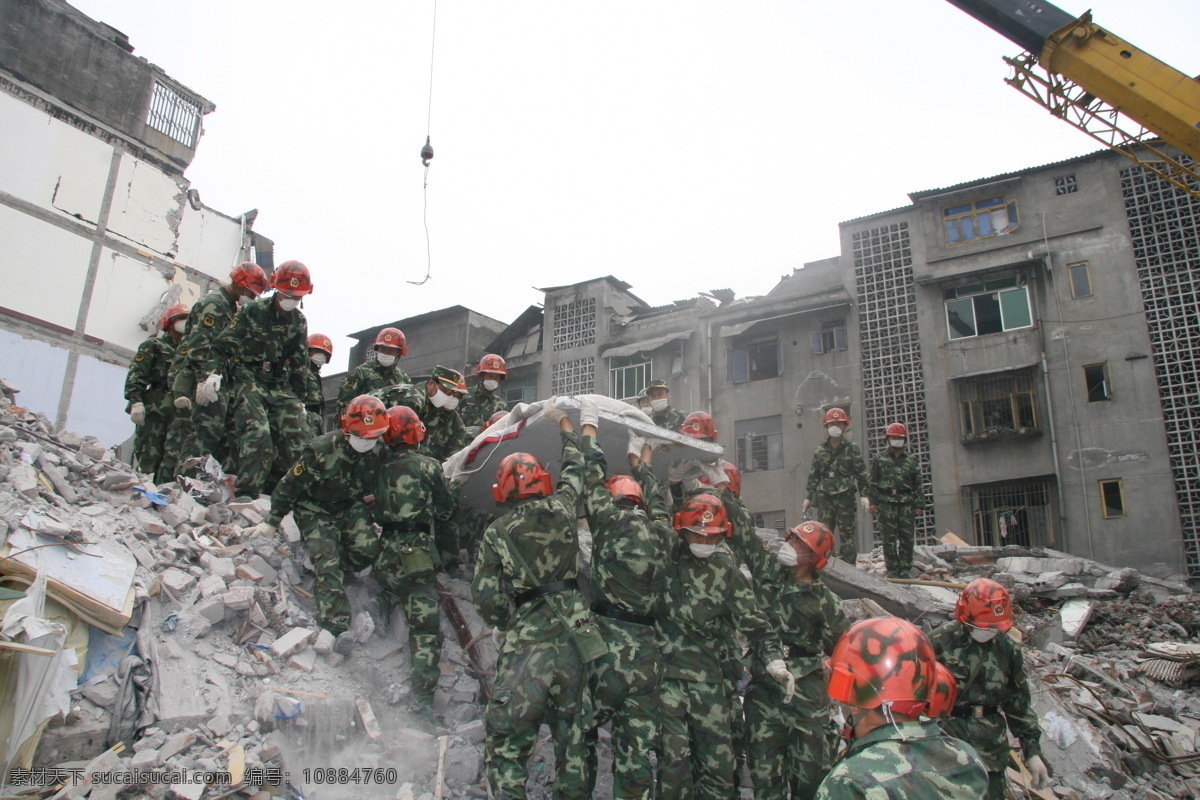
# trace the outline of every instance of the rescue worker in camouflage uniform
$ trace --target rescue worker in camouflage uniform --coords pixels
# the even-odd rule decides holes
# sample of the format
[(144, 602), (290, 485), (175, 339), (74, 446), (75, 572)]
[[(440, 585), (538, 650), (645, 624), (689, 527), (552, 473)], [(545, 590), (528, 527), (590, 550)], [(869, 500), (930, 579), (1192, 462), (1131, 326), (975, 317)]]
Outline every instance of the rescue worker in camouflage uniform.
[(893, 617), (878, 617), (856, 623), (840, 639), (830, 660), (829, 697), (842, 704), (847, 723), (843, 736), (850, 741), (848, 749), (819, 786), (814, 800), (862, 800), (866, 798), (886, 798), (890, 800), (978, 800), (987, 791), (987, 773), (972, 746), (943, 732), (937, 721), (918, 719), (927, 708), (935, 672), (933, 648), (925, 634), (909, 622)]
[(134, 453), (138, 469), (160, 483), (172, 480), (176, 454), (166, 452), (166, 445), (175, 410), (169, 390), (168, 375), (173, 360), (177, 358), (179, 345), (187, 325), (188, 306), (175, 304), (166, 309), (160, 321), (161, 335), (151, 336), (140, 345), (129, 368), (123, 393), (127, 401), (126, 411), (135, 425)]
[(735, 655), (737, 633), (744, 634), (771, 677), (785, 685), (784, 702), (791, 701), (795, 681), (783, 659), (779, 640), (757, 604), (753, 591), (724, 542), (732, 533), (723, 503), (715, 495), (700, 493), (688, 498), (672, 522), (680, 538), (673, 551), (661, 622), (665, 668), (662, 694), (660, 784), (662, 798), (727, 799), (736, 796), (737, 784), (732, 712), (727, 665)]
[[(839, 558), (855, 567), (857, 558), (857, 510), (855, 506), (855, 492), (863, 493), (866, 489), (867, 477), (863, 458), (857, 445), (845, 439), (844, 434), (849, 425), (849, 417), (843, 409), (835, 407), (828, 410), (824, 418), (827, 439), (814, 452), (806, 489), (808, 497), (803, 501), (802, 514), (815, 505), (819, 521), (838, 536), (840, 541)], [(869, 499), (864, 495), (860, 500), (864, 512), (870, 506)]]
[(869, 499), (869, 512), (876, 517), (876, 531), (881, 538), (888, 578), (911, 578), (915, 535), (915, 517), (924, 514), (925, 497), (919, 461), (906, 451), (907, 429), (902, 423), (890, 423), (885, 432), (888, 448), (886, 453), (875, 456), (871, 460), (866, 494)]
[(956, 605), (955, 619), (936, 628), (931, 637), (940, 661), (950, 670), (957, 682), (958, 695), (951, 716), (942, 725), (948, 733), (970, 743), (979, 753), (988, 772), (987, 799), (1004, 800), (1007, 768), (1009, 761), (1009, 731), (1019, 742), (1035, 788), (1044, 788), (1049, 774), (1041, 755), (1041, 732), (1036, 714), (1031, 707), (1031, 696), (1020, 646), (1004, 633), (1012, 627), (1011, 599), (1007, 589), (993, 580), (979, 577), (963, 589)]
[(650, 416), (655, 425), (678, 432), (687, 415), (671, 406), (669, 388), (666, 382), (660, 379), (651, 381), (646, 388), (646, 396), (649, 400)]
[(585, 462), (586, 512), (592, 539), (591, 581), (594, 616), (608, 646), (608, 653), (595, 663), (591, 678), (595, 717), (588, 736), (590, 775), (595, 781), (595, 747), (599, 726), (612, 721), (613, 798), (652, 798), (655, 778), (650, 755), (657, 743), (662, 671), (661, 637), (657, 627), (674, 537), (668, 510), (650, 468), (651, 446), (631, 433), (628, 457), (633, 475), (616, 475), (606, 479), (607, 464), (597, 439), (598, 410), (594, 401), (583, 397), (580, 416)]
[(497, 354), (484, 354), (477, 367), (478, 383), (464, 396), (459, 412), (466, 426), (486, 427), (487, 421), (498, 412), (507, 410), (507, 404), (499, 392), (501, 382), (507, 379), (507, 371), (504, 359)]
[(385, 387), (411, 383), (407, 373), (397, 365), (398, 360), (408, 353), (405, 336), (398, 328), (388, 327), (379, 331), (373, 344), (375, 359), (364, 362), (346, 375), (339, 389), (338, 400), (339, 410), (343, 409), (355, 396), (362, 394), (372, 394)]
[(296, 260), (281, 264), (272, 277), (273, 297), (250, 301), (239, 309), (231, 325), (211, 341), (208, 354), (200, 359), (207, 376), (196, 388), (196, 403), (204, 407), (221, 398), (224, 376), (216, 370), (232, 366), (236, 382), (235, 414), (239, 494), (253, 495), (269, 490), (295, 464), (310, 434), (301, 398), (306, 394), (307, 322), (298, 308), (302, 298), (312, 292), (313, 286), (307, 267)]
[(271, 510), (266, 520), (246, 531), (247, 540), (256, 535), (272, 538), (285, 515), (292, 513), (314, 569), (314, 596), (319, 624), (335, 636), (335, 650), (344, 655), (351, 653), (354, 641), (350, 632), (351, 610), (345, 591), (347, 575), (374, 565), (380, 553), (380, 540), (376, 533), (367, 499), (377, 491), (381, 455), (377, 446), (388, 427), (387, 411), (376, 397), (361, 396), (350, 403), (341, 418), (340, 430), (330, 432), (307, 442), (295, 464), (279, 482), (271, 496)]
[(330, 337), (319, 333), (308, 336), (309, 368), (306, 381), (307, 391), (303, 398), (306, 414), (306, 418), (313, 436), (320, 436), (324, 431), (324, 400), (320, 372), (322, 367), (332, 358), (333, 346)]
[(821, 581), (820, 574), (827, 564), (834, 547), (834, 537), (827, 527), (816, 521), (808, 521), (788, 531), (776, 555), (780, 566), (773, 576), (756, 579), (756, 589), (766, 615), (781, 638), (789, 671), (796, 676), (796, 692), (790, 703), (782, 703), (781, 689), (767, 673), (765, 664), (757, 657), (751, 664), (752, 679), (746, 693), (745, 704), (749, 764), (756, 800), (776, 800), (810, 798), (832, 765), (834, 752), (829, 704), (822, 664), (848, 626), (841, 600)]
[[(176, 360), (171, 371), (171, 388), (179, 426), (173, 426), (172, 439), (184, 441), (180, 451), (180, 463), (189, 458), (212, 454), (228, 472), (237, 468), (230, 457), (234, 448), (229, 398), (236, 396), (236, 387), (231, 365), (221, 364), (211, 359), (210, 347), (213, 340), (231, 324), (240, 303), (260, 296), (268, 287), (268, 277), (257, 263), (247, 261), (240, 264), (231, 271), (229, 282), (205, 294), (193, 307), (189, 316), (187, 331), (181, 345), (184, 355)], [(224, 391), (214, 400), (204, 405), (193, 403), (197, 384), (210, 370), (226, 376)]]
[(448, 524), (455, 507), (439, 461), (416, 451), (425, 435), (425, 427), (414, 410), (398, 405), (387, 410), (389, 425), (383, 437), (388, 450), (383, 454), (374, 512), (375, 520), (382, 530), (382, 547), (374, 573), (387, 594), (386, 610), (396, 603), (403, 607), (409, 629), (409, 641), (414, 707), (419, 715), (429, 718), (433, 716), (433, 698), (439, 675), (439, 663), (443, 639), (439, 622), (439, 597), (435, 576), (440, 563), (433, 537), (435, 526)]
[(486, 529), (471, 587), (480, 616), (495, 628), (494, 637), (500, 639), (495, 682), (485, 714), (487, 733), (485, 748), (486, 771), (492, 794), (498, 800), (526, 797), (527, 761), (537, 747), (539, 726), (545, 721), (553, 735), (556, 769), (554, 798), (585, 798), (589, 796), (583, 733), (591, 713), (587, 687), (590, 662), (604, 655), (604, 642), (590, 616), (576, 579), (579, 554), (575, 505), (583, 489), (584, 461), (572, 423), (551, 397), (541, 404), (546, 420), (559, 423), (563, 445), (561, 474), (552, 493), (550, 476), (541, 461), (527, 453), (512, 453), (501, 461), (493, 491), (496, 501), (507, 511)]

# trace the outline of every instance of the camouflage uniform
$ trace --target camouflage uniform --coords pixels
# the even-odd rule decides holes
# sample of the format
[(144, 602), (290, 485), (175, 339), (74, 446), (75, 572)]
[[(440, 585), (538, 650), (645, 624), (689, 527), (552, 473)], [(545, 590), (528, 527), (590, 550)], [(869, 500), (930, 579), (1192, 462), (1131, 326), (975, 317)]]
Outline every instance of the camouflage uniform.
[(1003, 633), (986, 643), (975, 642), (964, 623), (951, 621), (938, 627), (930, 636), (940, 661), (953, 673), (958, 685), (958, 694), (952, 716), (942, 722), (946, 732), (972, 745), (978, 752), (988, 772), (989, 784), (987, 795), (988, 799), (1003, 800), (1006, 782), (1005, 771), (1009, 760), (1008, 731), (1020, 741), (1025, 760), (1041, 753), (1041, 732), (1036, 713), (1032, 710), (1030, 692), (1020, 646)]
[(231, 324), (211, 342), (208, 357), (200, 357), (204, 373), (219, 372), (224, 365), (234, 364), (236, 400), (235, 410), (239, 492), (251, 494), (267, 491), (296, 463), (304, 444), (310, 437), (301, 399), (306, 389), (305, 366), (308, 362), (306, 321), (299, 309), (289, 312), (281, 310), (272, 296), (247, 302), (240, 308)]
[(889, 578), (908, 578), (912, 567), (915, 532), (915, 510), (926, 506), (919, 462), (905, 450), (894, 453), (890, 450), (872, 458), (866, 494), (877, 508), (876, 530), (881, 539)]
[(173, 399), (168, 390), (168, 370), (177, 353), (177, 342), (166, 333), (146, 339), (139, 347), (130, 366), (125, 384), (124, 395), (127, 401), (126, 412), (137, 402), (144, 403), (145, 413), (143, 424), (136, 427), (134, 442), (134, 452), (139, 470), (154, 477), (155, 482), (165, 482), (171, 479), (170, 473), (174, 465), (174, 458), (164, 458), (166, 441), (174, 410)]
[(743, 633), (766, 663), (782, 657), (782, 650), (732, 552), (721, 546), (709, 558), (696, 558), (681, 538), (673, 555), (661, 625), (664, 636), (665, 679), (662, 691), (660, 783), (663, 798), (728, 798), (736, 796), (736, 768), (728, 664), (737, 657), (736, 633)]
[(306, 419), (313, 436), (320, 436), (324, 429), (324, 402), (319, 365), (312, 363), (310, 358), (309, 367), (306, 376), (306, 390), (302, 398), (306, 414)]
[(388, 594), (390, 602), (402, 604), (408, 621), (413, 690), (418, 701), (430, 707), (439, 675), (438, 666), (443, 640), (439, 622), (439, 597), (436, 582), (436, 570), (440, 562), (433, 541), (433, 526), (447, 523), (455, 507), (439, 462), (403, 445), (389, 447), (383, 455), (375, 506), (375, 519), (382, 529), (382, 550), (376, 564), (375, 575)]
[(818, 520), (838, 536), (840, 541), (839, 558), (855, 566), (857, 555), (857, 514), (855, 491), (863, 492), (867, 484), (867, 477), (862, 455), (857, 445), (842, 438), (836, 447), (826, 440), (815, 450), (807, 484), (807, 494), (818, 515)]
[(853, 742), (846, 753), (820, 785), (814, 800), (979, 800), (987, 790), (987, 778), (978, 756), (971, 746), (944, 733), (935, 721), (906, 721), (879, 726)]
[(475, 426), (481, 429), (485, 427), (493, 414), (499, 411), (507, 411), (507, 404), (501, 395), (499, 388), (489, 393), (480, 382), (468, 392), (460, 405), (458, 411), (467, 427)]
[(314, 593), (320, 625), (335, 635), (348, 629), (351, 621), (351, 611), (344, 587), (347, 574), (360, 571), (374, 564), (380, 552), (380, 541), (372, 522), (370, 510), (361, 498), (376, 492), (380, 459), (378, 443), (370, 452), (358, 453), (351, 449), (345, 436), (340, 430), (325, 434), (306, 443), (298, 460), (276, 486), (271, 498), (271, 511), (266, 521), (276, 527), (290, 511), (301, 533), (315, 573)]
[(340, 386), (337, 401), (339, 415), (354, 397), (364, 394), (376, 394), (377, 390), (387, 387), (411, 382), (409, 375), (395, 363), (386, 368), (373, 359), (361, 364), (345, 376)]
[[(590, 713), (587, 688), (588, 672), (570, 631), (564, 630), (559, 614), (571, 621), (587, 618), (586, 601), (575, 583), (578, 557), (576, 502), (583, 489), (583, 460), (575, 433), (563, 432), (562, 470), (554, 494), (519, 500), (486, 530), (471, 589), (483, 620), (504, 632), (492, 695), (486, 710), (487, 738), (485, 747), (486, 769), (495, 798), (526, 798), (527, 761), (537, 745), (539, 727), (544, 720), (551, 728), (556, 758), (555, 798), (583, 798), (588, 796), (583, 736)], [(525, 599), (521, 596), (540, 587), (544, 592), (561, 582), (561, 589)], [(533, 573), (532, 577), (512, 554), (513, 548), (518, 548)]]
[[(176, 418), (186, 427), (180, 432), (173, 431), (173, 440), (183, 439), (180, 460), (211, 453), (227, 470), (234, 469), (228, 458), (231, 445), (229, 423), (230, 398), (236, 397), (236, 379), (231, 366), (211, 360), (210, 342), (231, 324), (237, 310), (237, 298), (222, 286), (206, 294), (193, 306), (188, 318), (187, 331), (180, 345), (185, 354), (176, 360), (171, 371), (171, 392), (174, 397), (185, 397), (193, 401), (191, 411), (180, 411)], [(215, 402), (205, 406), (196, 405), (194, 396), (197, 383), (205, 378), (210, 371), (223, 375), (222, 387)]]
[(787, 797), (810, 798), (832, 765), (834, 737), (823, 669), (824, 656), (831, 654), (834, 646), (848, 625), (840, 599), (816, 576), (811, 584), (795, 581), (790, 569), (777, 566), (773, 577), (756, 581), (757, 592), (767, 617), (781, 637), (789, 670), (796, 676), (796, 692), (789, 704), (783, 704), (783, 688), (766, 673), (766, 661), (754, 657), (751, 666), (753, 678), (746, 693), (745, 712), (748, 731), (748, 755), (756, 800), (782, 800)]
[[(620, 508), (605, 485), (606, 467), (604, 455), (593, 436), (584, 436), (587, 517), (593, 540), (591, 573), (595, 618), (608, 645), (608, 653), (594, 664), (592, 683), (596, 717), (588, 742), (594, 746), (598, 726), (612, 720), (613, 798), (649, 798), (653, 795), (654, 777), (650, 754), (657, 743), (662, 671), (661, 636), (656, 626), (670, 562), (669, 555), (676, 539), (668, 512), (651, 469), (642, 463), (634, 470), (647, 502), (647, 511)], [(588, 750), (594, 770), (594, 749)]]
[(669, 406), (661, 412), (651, 414), (651, 418), (654, 424), (658, 426), (679, 433), (680, 427), (688, 415), (670, 406)]

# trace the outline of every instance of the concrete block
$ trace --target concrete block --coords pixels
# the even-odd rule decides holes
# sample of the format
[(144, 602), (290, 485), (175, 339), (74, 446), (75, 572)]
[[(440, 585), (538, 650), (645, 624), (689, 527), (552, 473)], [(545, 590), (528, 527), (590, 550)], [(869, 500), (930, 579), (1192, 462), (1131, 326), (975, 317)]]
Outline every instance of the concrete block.
[(254, 588), (247, 586), (240, 586), (231, 588), (222, 595), (225, 609), (232, 611), (244, 611), (250, 607), (254, 599)]
[(366, 700), (361, 698), (356, 701), (356, 705), (358, 710), (360, 719), (367, 737), (372, 740), (377, 740), (382, 737), (382, 733), (370, 703)]
[(173, 503), (169, 505), (160, 507), (160, 512), (164, 522), (168, 527), (173, 529), (185, 522), (190, 522), (190, 514)]
[(158, 766), (160, 762), (160, 752), (156, 749), (149, 749), (137, 750), (129, 760), (129, 768), (132, 770), (148, 770)]
[(454, 731), (455, 734), (474, 744), (479, 745), (483, 743), (486, 737), (486, 726), (484, 720), (477, 719), (457, 726)]
[(226, 583), (221, 577), (209, 574), (200, 580), (199, 585), (200, 593), (202, 597), (208, 597), (221, 594), (226, 590)]
[(332, 633), (325, 629), (321, 629), (318, 634), (314, 643), (313, 648), (318, 654), (327, 654), (331, 652), (336, 638)]
[(87, 687), (82, 690), (83, 696), (102, 708), (111, 708), (116, 699), (118, 692), (118, 687), (112, 680), (108, 679)]
[(189, 731), (185, 731), (175, 734), (169, 737), (160, 749), (160, 753), (161, 761), (164, 762), (187, 749), (197, 740), (196, 733)]
[(272, 644), (271, 649), (272, 654), (279, 658), (285, 658), (305, 647), (316, 637), (316, 631), (298, 627), (290, 630)]
[(119, 491), (126, 490), (138, 484), (138, 479), (134, 474), (119, 472), (109, 473), (101, 480), (101, 487), (106, 490), (113, 491)]
[(301, 534), (299, 529), (293, 519), (290, 513), (280, 522), (279, 530), (284, 536), (287, 542), (293, 544), (301, 540)]
[(194, 525), (199, 525), (208, 521), (208, 508), (198, 504), (192, 510), (189, 518), (191, 523)]
[(166, 797), (170, 800), (200, 800), (207, 785), (195, 777), (196, 783), (186, 783), (172, 784), (169, 789)]
[(256, 584), (260, 583), (263, 579), (263, 575), (259, 572), (246, 564), (236, 566), (235, 574), (237, 578), (250, 581)]
[(8, 475), (8, 481), (14, 491), (30, 498), (38, 497), (39, 483), (36, 472), (32, 466), (24, 463), (16, 463), (11, 468)]
[(218, 737), (224, 737), (233, 729), (233, 725), (228, 717), (222, 714), (212, 717), (207, 723), (207, 727)]
[(262, 576), (261, 580), (266, 585), (272, 585), (278, 580), (278, 574), (265, 557), (257, 553), (247, 559), (246, 566), (256, 571)]
[(248, 508), (243, 508), (237, 513), (242, 517), (251, 525), (257, 525), (263, 521), (265, 517), (252, 507), (246, 507)]
[(66, 447), (73, 449), (79, 449), (82, 443), (82, 437), (73, 431), (61, 431), (56, 435), (59, 442)]
[(315, 665), (317, 657), (316, 651), (310, 648), (294, 654), (289, 658), (288, 662), (289, 666), (302, 671), (306, 673), (311, 672)]
[(218, 576), (227, 581), (235, 577), (236, 568), (233, 559), (229, 558), (213, 558), (208, 566), (208, 569), (210, 573)]
[(226, 606), (220, 595), (211, 595), (203, 597), (197, 602), (193, 608), (195, 612), (210, 622), (214, 624), (222, 622), (225, 616)]
[(164, 571), (161, 576), (162, 584), (165, 587), (178, 599), (195, 585), (196, 579), (189, 574), (179, 569), (172, 567)]
[(143, 528), (148, 534), (155, 536), (161, 536), (166, 533), (168, 529), (164, 524), (156, 522), (146, 524)]
[(79, 452), (88, 457), (94, 460), (100, 461), (104, 459), (108, 452), (98, 441), (90, 437), (82, 439), (79, 446)]

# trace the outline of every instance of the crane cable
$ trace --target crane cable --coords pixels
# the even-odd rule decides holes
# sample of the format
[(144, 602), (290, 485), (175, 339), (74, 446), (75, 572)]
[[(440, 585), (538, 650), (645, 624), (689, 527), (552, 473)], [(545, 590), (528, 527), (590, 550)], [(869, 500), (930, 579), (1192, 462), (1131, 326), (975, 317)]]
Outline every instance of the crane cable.
[(431, 246), (427, 215), (428, 207), (428, 179), (430, 163), (434, 155), (430, 135), (431, 127), (432, 99), (436, 37), (437, 0), (434, 0), (431, 40), (431, 47), (427, 115), (427, 133), (426, 142), (420, 152), (420, 157), (424, 166), (423, 195), (423, 224), (426, 238), (427, 260), (427, 271), (425, 277), (419, 281), (406, 281), (410, 284), (420, 286), (431, 278)]

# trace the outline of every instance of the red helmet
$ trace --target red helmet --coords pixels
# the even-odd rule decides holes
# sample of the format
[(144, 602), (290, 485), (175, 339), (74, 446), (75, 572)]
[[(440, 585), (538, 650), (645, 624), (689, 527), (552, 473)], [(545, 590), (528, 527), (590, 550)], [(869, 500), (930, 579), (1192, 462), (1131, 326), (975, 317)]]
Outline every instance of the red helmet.
[(827, 526), (817, 521), (806, 521), (788, 531), (784, 538), (785, 547), (792, 538), (799, 539), (814, 555), (814, 567), (818, 570), (823, 570), (828, 562), (834, 546), (834, 536)]
[(838, 422), (849, 425), (849, 418), (843, 408), (835, 407), (828, 410), (825, 414), (823, 424), (827, 426), (831, 423)]
[(300, 298), (313, 292), (313, 285), (308, 267), (298, 261), (292, 260), (283, 263), (275, 271), (272, 277), (272, 287), (279, 293), (292, 298)]
[(333, 352), (333, 346), (330, 337), (323, 334), (311, 334), (308, 338), (308, 348), (311, 350), (318, 350), (324, 352), (328, 357), (332, 358)]
[(477, 374), (487, 372), (500, 374), (506, 378), (507, 374), (506, 364), (504, 360), (501, 356), (494, 354), (485, 354), (481, 359), (476, 370)]
[(956, 679), (949, 669), (941, 662), (936, 662), (934, 666), (934, 684), (929, 696), (927, 714), (932, 719), (949, 717), (957, 698), (958, 693)]
[(233, 286), (248, 290), (256, 297), (262, 294), (268, 287), (268, 279), (261, 266), (254, 262), (248, 261), (240, 264), (233, 268), (230, 275), (230, 281)]
[(384, 435), (389, 426), (388, 416), (382, 401), (378, 398), (368, 395), (359, 395), (349, 402), (341, 417), (341, 429), (344, 434), (372, 440)]
[(885, 433), (885, 437), (890, 438), (897, 437), (908, 438), (907, 430), (905, 425), (901, 423), (892, 423), (887, 426)]
[(373, 346), (376, 350), (380, 347), (390, 347), (399, 350), (399, 354), (403, 356), (407, 354), (406, 337), (398, 328), (388, 327), (379, 331), (376, 336)]
[[(728, 480), (728, 488), (736, 495), (740, 496), (741, 480), (740, 472), (736, 466), (729, 462), (721, 460), (721, 466)], [(706, 475), (702, 475), (698, 480), (701, 485), (710, 487), (713, 485)]]
[(690, 437), (705, 440), (716, 441), (718, 433), (711, 415), (702, 411), (695, 411), (688, 415), (680, 426), (680, 432)]
[(493, 495), (496, 502), (501, 503), (529, 497), (543, 497), (552, 493), (553, 489), (551, 477), (541, 460), (529, 453), (517, 452), (507, 456), (501, 461), (497, 474), (497, 483), (493, 485)]
[(606, 484), (615, 503), (624, 500), (632, 502), (640, 507), (645, 508), (644, 494), (641, 486), (636, 479), (628, 475), (617, 475), (607, 479)]
[(505, 417), (509, 412), (506, 410), (502, 410), (494, 413), (489, 419), (486, 427), (489, 427)]
[(961, 593), (956, 605), (955, 616), (958, 621), (975, 628), (994, 629), (1004, 632), (1012, 627), (1012, 611), (1010, 594), (1004, 586), (993, 580), (985, 578), (978, 578), (967, 585)]
[(395, 406), (387, 409), (388, 426), (383, 436), (385, 443), (392, 445), (401, 443), (411, 445), (419, 444), (425, 438), (426, 427), (414, 410), (405, 406)]
[(161, 318), (160, 323), (160, 328), (165, 331), (172, 323), (181, 318), (186, 318), (190, 312), (190, 308), (183, 304), (175, 304), (168, 307)]
[(925, 634), (910, 622), (894, 617), (877, 617), (855, 623), (839, 640), (828, 663), (831, 673), (827, 692), (831, 699), (869, 710), (890, 702), (901, 715), (916, 716), (924, 710), (934, 681), (934, 666), (936, 659), (933, 646)]
[(700, 493), (688, 498), (674, 517), (673, 526), (678, 533), (689, 530), (695, 533), (707, 535), (723, 535), (728, 538), (732, 536), (732, 527), (728, 521), (727, 513), (723, 502), (712, 494)]

